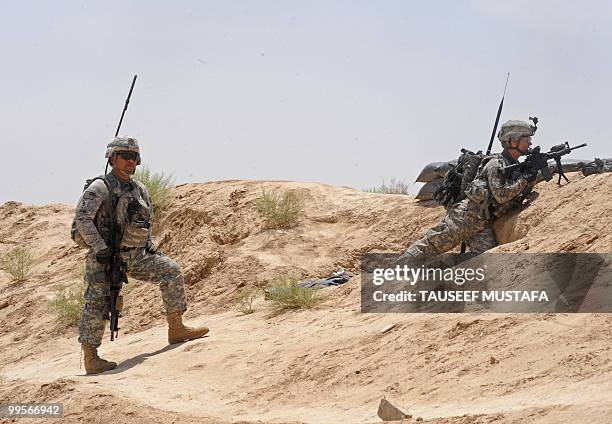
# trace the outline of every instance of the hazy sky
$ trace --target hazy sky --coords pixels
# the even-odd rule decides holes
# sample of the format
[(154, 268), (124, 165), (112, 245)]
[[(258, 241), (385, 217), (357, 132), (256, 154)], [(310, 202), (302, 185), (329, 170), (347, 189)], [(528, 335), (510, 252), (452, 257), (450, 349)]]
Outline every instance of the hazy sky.
[(486, 149), (507, 71), (511, 73), (502, 121), (537, 115), (541, 121), (534, 142), (546, 148), (567, 140), (574, 144), (588, 142), (590, 147), (576, 151), (573, 158), (611, 157), (612, 41), (612, 1), (563, 2), (550, 0), (458, 1), (147, 1), (0, 1), (1, 92), (0, 119), (3, 166), (0, 181), (0, 203), (10, 200), (39, 204), (78, 201), (84, 179), (103, 173), (105, 145), (112, 139), (133, 74), (139, 75), (121, 133), (138, 137), (144, 162), (154, 170), (175, 174), (177, 183), (232, 179), (261, 179), (316, 181), (359, 188), (371, 187), (392, 176), (411, 183), (426, 163), (456, 158), (460, 148)]

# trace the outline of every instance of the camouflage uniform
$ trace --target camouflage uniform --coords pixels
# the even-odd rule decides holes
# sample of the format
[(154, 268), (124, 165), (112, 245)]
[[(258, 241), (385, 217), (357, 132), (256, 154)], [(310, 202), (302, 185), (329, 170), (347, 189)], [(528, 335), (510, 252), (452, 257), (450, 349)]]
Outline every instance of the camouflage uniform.
[(451, 206), (441, 223), (427, 231), (424, 237), (414, 242), (404, 254), (416, 258), (421, 258), (446, 252), (465, 241), (471, 252), (475, 254), (479, 254), (496, 246), (497, 242), (492, 229), (490, 213), (494, 210), (496, 215), (500, 215), (516, 203), (528, 185), (528, 181), (521, 174), (516, 174), (506, 177), (500, 168), (517, 162), (505, 149), (502, 154), (483, 159), (483, 165), (476, 178), (470, 185), (466, 191), (467, 198)]
[[(145, 186), (141, 183), (131, 179), (127, 182), (121, 182), (113, 172), (106, 175), (117, 201), (116, 208), (116, 229), (119, 236), (121, 255), (128, 265), (128, 276), (135, 279), (151, 282), (159, 285), (166, 313), (186, 311), (186, 303), (181, 269), (175, 261), (161, 253), (144, 246), (151, 246), (151, 230), (152, 212), (150, 196)], [(78, 204), (75, 217), (76, 227), (83, 240), (90, 248), (86, 261), (86, 280), (85, 305), (79, 327), (79, 342), (95, 347), (100, 347), (105, 327), (105, 319), (108, 315), (107, 297), (110, 289), (106, 276), (105, 265), (96, 261), (96, 254), (107, 248), (110, 243), (110, 227), (109, 204), (111, 197), (103, 181), (95, 180), (83, 193)], [(148, 222), (147, 226), (137, 225), (141, 220)]]

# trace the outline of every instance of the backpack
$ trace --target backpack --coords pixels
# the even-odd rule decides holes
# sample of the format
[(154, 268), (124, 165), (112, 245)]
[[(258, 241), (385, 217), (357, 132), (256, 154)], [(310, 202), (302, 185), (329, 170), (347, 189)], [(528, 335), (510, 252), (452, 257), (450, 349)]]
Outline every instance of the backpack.
[[(83, 192), (96, 180), (102, 180), (108, 189), (111, 194), (118, 185), (118, 181), (114, 178), (108, 179), (106, 174), (86, 180), (83, 188)], [(76, 215), (73, 219), (71, 226), (71, 238), (79, 247), (84, 248), (89, 248), (89, 247), (81, 235), (78, 231), (76, 225)], [(113, 207), (112, 201), (110, 207)]]
[(466, 198), (465, 191), (469, 184), (474, 180), (478, 173), (479, 168), (485, 156), (480, 150), (475, 153), (462, 147), (456, 166), (449, 162), (451, 167), (446, 173), (441, 185), (433, 194), (433, 199), (437, 201), (448, 209), (453, 204), (461, 201)]

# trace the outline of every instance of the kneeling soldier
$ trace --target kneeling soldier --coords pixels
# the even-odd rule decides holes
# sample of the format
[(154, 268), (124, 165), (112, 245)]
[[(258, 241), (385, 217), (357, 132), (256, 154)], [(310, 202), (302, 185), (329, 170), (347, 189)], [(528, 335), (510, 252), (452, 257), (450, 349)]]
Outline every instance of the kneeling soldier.
[(504, 214), (521, 204), (534, 185), (537, 175), (537, 170), (526, 169), (523, 174), (519, 173), (505, 174), (504, 167), (518, 163), (518, 158), (528, 153), (536, 127), (524, 121), (512, 120), (503, 124), (498, 134), (503, 149), (501, 153), (485, 157), (474, 180), (465, 191), (466, 198), (450, 206), (442, 222), (427, 231), (424, 237), (411, 244), (403, 255), (401, 259), (425, 259), (447, 252), (465, 241), (472, 254), (479, 254), (498, 245), (491, 226), (493, 218)]

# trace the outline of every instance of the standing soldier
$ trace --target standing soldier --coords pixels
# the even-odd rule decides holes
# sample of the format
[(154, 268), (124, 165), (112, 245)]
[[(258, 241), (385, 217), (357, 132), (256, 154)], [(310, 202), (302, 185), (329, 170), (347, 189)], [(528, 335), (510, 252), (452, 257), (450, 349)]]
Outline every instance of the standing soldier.
[(491, 226), (491, 215), (500, 216), (522, 202), (524, 193), (529, 190), (528, 185), (533, 187), (538, 170), (528, 169), (521, 173), (506, 174), (502, 169), (506, 166), (518, 163), (517, 159), (528, 152), (536, 127), (524, 121), (510, 120), (502, 125), (498, 135), (503, 148), (503, 153), (485, 157), (474, 180), (465, 191), (467, 197), (461, 201), (450, 206), (442, 222), (427, 231), (424, 237), (412, 243), (401, 258), (406, 259), (423, 259), (449, 251), (464, 241), (473, 254), (479, 254), (496, 246), (497, 242)]
[(168, 323), (168, 343), (173, 344), (202, 337), (209, 331), (207, 327), (193, 328), (183, 326), (182, 315), (187, 308), (185, 297), (183, 276), (178, 263), (155, 249), (151, 235), (151, 224), (153, 216), (151, 201), (147, 188), (141, 183), (131, 178), (141, 161), (137, 139), (129, 137), (116, 137), (108, 144), (105, 156), (112, 167), (112, 171), (103, 177), (107, 183), (98, 177), (84, 190), (76, 209), (73, 237), (78, 244), (90, 249), (86, 259), (86, 282), (85, 303), (79, 327), (79, 338), (84, 354), (86, 374), (95, 374), (116, 368), (116, 363), (101, 359), (96, 352), (101, 343), (106, 321), (109, 315), (109, 297), (110, 287), (107, 270), (111, 260), (111, 218), (110, 213), (114, 213), (116, 247), (127, 266), (127, 275), (135, 279), (159, 284)]

